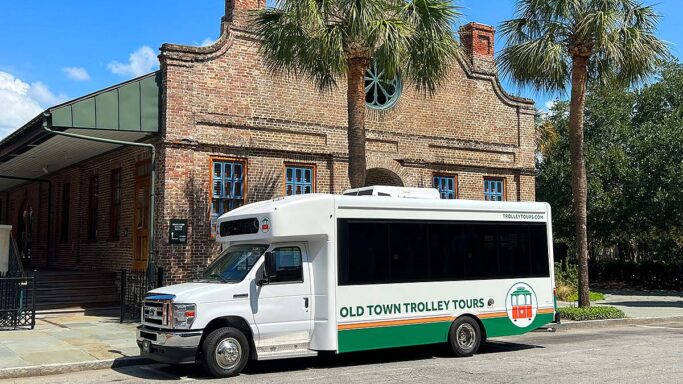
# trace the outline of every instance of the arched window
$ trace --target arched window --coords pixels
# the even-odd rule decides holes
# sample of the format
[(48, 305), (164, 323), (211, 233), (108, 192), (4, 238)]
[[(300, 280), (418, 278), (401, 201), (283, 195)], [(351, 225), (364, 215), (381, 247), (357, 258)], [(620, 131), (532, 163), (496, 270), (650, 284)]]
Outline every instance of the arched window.
[(384, 71), (378, 68), (375, 62), (367, 70), (365, 76), (365, 86), (366, 98), (365, 96), (366, 105), (372, 109), (383, 110), (391, 108), (397, 102), (402, 90), (402, 83), (399, 77), (395, 76), (391, 79), (386, 79), (384, 75)]

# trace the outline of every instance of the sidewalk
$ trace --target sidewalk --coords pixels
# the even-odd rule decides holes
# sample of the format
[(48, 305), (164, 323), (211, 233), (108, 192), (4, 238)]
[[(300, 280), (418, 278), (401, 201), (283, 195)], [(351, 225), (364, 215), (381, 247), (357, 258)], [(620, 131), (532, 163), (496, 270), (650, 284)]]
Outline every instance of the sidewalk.
[(0, 378), (6, 368), (20, 368), (40, 365), (107, 361), (132, 356), (139, 356), (139, 351), (135, 338), (135, 330), (136, 324), (119, 324), (118, 318), (89, 316), (65, 316), (36, 319), (36, 326), (34, 330), (0, 331)]
[[(622, 290), (597, 290), (605, 294), (605, 300), (592, 302), (591, 305), (606, 305), (615, 307), (622, 310), (627, 318), (642, 318), (683, 317), (683, 297), (680, 292), (666, 291), (644, 291)], [(559, 301), (558, 306), (564, 307), (576, 305), (576, 303)]]

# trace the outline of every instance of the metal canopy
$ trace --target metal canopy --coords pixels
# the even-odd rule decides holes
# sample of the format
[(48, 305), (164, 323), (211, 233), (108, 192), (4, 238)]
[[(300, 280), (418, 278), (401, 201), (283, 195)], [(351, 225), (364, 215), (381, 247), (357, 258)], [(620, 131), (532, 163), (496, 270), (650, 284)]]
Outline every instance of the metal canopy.
[[(59, 136), (52, 136), (47, 140), (10, 160), (0, 164), (0, 175), (20, 178), (39, 179), (54, 172), (121, 147), (120, 145), (87, 141)], [(137, 141), (146, 137), (147, 133), (137, 132), (99, 131), (80, 129), (70, 129), (65, 132), (79, 133), (91, 136), (129, 141)], [(0, 192), (26, 182), (25, 180), (17, 180), (0, 177)]]
[(51, 125), (55, 128), (82, 128), (150, 132), (159, 133), (159, 124), (160, 72), (155, 72), (148, 75), (115, 86), (49, 109), (52, 118)]
[(160, 72), (157, 72), (96, 92), (49, 109), (11, 134), (0, 142), (0, 192), (27, 182), (30, 179), (40, 180), (57, 171), (122, 147), (121, 145), (53, 135), (43, 130), (43, 123), (53, 130), (79, 134), (94, 137), (133, 142), (143, 141), (157, 135), (159, 131), (160, 105)]

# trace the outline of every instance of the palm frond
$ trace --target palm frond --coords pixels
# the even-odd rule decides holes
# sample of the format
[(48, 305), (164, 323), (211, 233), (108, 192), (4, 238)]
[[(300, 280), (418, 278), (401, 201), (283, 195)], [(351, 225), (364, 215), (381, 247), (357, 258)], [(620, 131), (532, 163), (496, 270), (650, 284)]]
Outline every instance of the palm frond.
[(501, 72), (519, 86), (530, 85), (540, 90), (551, 92), (556, 91), (563, 91), (569, 79), (571, 66), (564, 44), (555, 40), (551, 35), (542, 38), (531, 40), (507, 48), (499, 55), (499, 60)]
[(628, 85), (642, 82), (656, 69), (658, 64), (669, 57), (669, 45), (657, 37), (655, 32), (659, 17), (651, 6), (642, 4), (635, 0), (518, 0), (515, 18), (502, 23), (501, 30), (508, 40), (506, 46), (499, 58), (501, 71), (520, 85), (528, 85), (545, 90), (562, 90), (568, 85), (572, 55), (578, 54), (587, 55), (589, 80), (601, 83), (620, 81)]
[(401, 75), (407, 83), (414, 84), (418, 90), (433, 93), (446, 77), (451, 66), (463, 52), (454, 36), (453, 27), (460, 15), (458, 9), (448, 0), (278, 0), (275, 8), (259, 11), (254, 19), (252, 30), (261, 42), (261, 55), (268, 68), (273, 72), (305, 76), (315, 81), (320, 88), (325, 89), (335, 86), (337, 80), (346, 74), (349, 59), (353, 56), (361, 55), (368, 60), (374, 60), (383, 69), (386, 76)]
[(446, 78), (449, 70), (459, 57), (463, 57), (463, 51), (459, 43), (454, 37), (452, 27), (460, 17), (460, 11), (448, 1), (438, 0), (415, 0), (406, 2), (402, 10), (405, 18), (411, 23), (414, 33), (408, 38), (408, 53), (403, 66), (405, 76), (408, 82), (414, 85), (418, 91), (430, 94), (434, 93)]
[(257, 13), (252, 22), (251, 29), (261, 42), (260, 47), (261, 55), (268, 69), (275, 74), (283, 73), (307, 77), (314, 81), (320, 89), (327, 89), (336, 86), (336, 79), (344, 75), (345, 71), (343, 30), (336, 20), (332, 20), (327, 12), (325, 2), (313, 0), (301, 0), (299, 1), (281, 1), (276, 8), (264, 10)]

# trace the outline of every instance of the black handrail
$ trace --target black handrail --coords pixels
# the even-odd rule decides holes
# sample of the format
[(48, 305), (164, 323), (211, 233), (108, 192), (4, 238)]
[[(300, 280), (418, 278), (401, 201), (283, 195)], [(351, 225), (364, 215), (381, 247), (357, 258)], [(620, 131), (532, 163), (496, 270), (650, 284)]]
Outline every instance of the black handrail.
[(129, 321), (140, 321), (142, 305), (145, 295), (150, 290), (163, 286), (164, 282), (164, 277), (163, 268), (159, 267), (149, 271), (139, 270), (130, 270), (122, 269), (120, 275), (120, 322)]
[(30, 276), (14, 277), (0, 274), (0, 329), (4, 330), (11, 329), (16, 329), (20, 327), (30, 327), (32, 330), (35, 326), (35, 308), (36, 304), (35, 293), (35, 288), (36, 276)]

